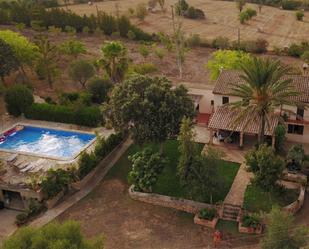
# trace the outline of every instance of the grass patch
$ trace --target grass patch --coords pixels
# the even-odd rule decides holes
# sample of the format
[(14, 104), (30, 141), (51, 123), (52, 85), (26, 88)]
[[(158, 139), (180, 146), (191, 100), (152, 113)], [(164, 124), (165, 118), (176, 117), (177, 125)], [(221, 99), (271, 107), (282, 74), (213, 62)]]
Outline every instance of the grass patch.
[(260, 187), (251, 184), (247, 188), (245, 193), (244, 202), (244, 208), (249, 211), (252, 212), (258, 212), (260, 211), (269, 212), (274, 204), (275, 205), (282, 207), (288, 205), (293, 202), (297, 199), (299, 194), (299, 190), (295, 189), (284, 189), (286, 190), (280, 192), (278, 191), (264, 192)]
[(218, 224), (217, 222), (216, 229), (218, 229), (220, 231), (224, 231), (226, 233), (233, 235), (238, 235), (240, 234), (238, 230), (238, 223), (234, 221), (230, 221), (224, 220), (219, 219)]
[[(163, 149), (165, 157), (168, 159), (168, 162), (162, 173), (160, 175), (156, 184), (153, 188), (153, 192), (160, 194), (165, 195), (181, 198), (192, 199), (194, 200), (195, 198), (189, 195), (188, 191), (183, 187), (177, 174), (177, 167), (180, 154), (178, 150), (179, 142), (176, 140), (169, 140), (164, 143), (164, 149)], [(239, 168), (239, 164), (223, 161), (222, 162), (219, 167), (219, 174), (223, 177), (224, 183), (217, 190), (213, 195), (213, 202), (223, 201), (228, 192), (235, 177)], [(131, 169), (131, 163), (128, 159), (128, 156), (132, 155), (142, 149), (142, 148), (136, 145), (132, 145), (109, 172), (106, 178), (116, 178), (121, 180), (126, 183), (129, 183), (127, 178), (128, 174)], [(143, 147), (150, 147), (155, 151), (159, 151), (159, 144), (149, 144)], [(198, 147), (201, 152), (203, 150), (204, 144), (199, 144)]]

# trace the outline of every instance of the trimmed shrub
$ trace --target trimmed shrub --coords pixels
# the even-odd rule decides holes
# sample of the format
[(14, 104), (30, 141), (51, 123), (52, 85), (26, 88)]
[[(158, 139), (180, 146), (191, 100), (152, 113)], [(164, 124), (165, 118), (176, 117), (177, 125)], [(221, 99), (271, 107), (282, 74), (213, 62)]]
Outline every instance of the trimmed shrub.
[(257, 15), (257, 11), (251, 8), (247, 8), (246, 11), (248, 14), (250, 18), (251, 18)]
[(27, 223), (28, 219), (28, 214), (25, 212), (23, 212), (19, 214), (16, 216), (16, 218), (15, 222), (17, 226), (21, 226)]
[(102, 122), (101, 110), (97, 107), (82, 107), (76, 110), (69, 106), (58, 105), (54, 105), (43, 103), (44, 104), (35, 103), (26, 109), (25, 115), (27, 118), (32, 119), (49, 121), (74, 124), (86, 126), (95, 127)]
[(209, 209), (211, 208), (204, 208), (199, 211), (198, 216), (200, 219), (213, 220), (217, 215), (217, 210), (215, 208)]
[(242, 216), (242, 226), (245, 227), (257, 228), (260, 224), (260, 219), (255, 215), (247, 215), (249, 214)]
[(282, 151), (283, 149), (284, 142), (286, 141), (286, 130), (285, 125), (281, 124), (280, 124), (276, 127), (275, 132), (275, 145), (276, 151)]
[(8, 89), (5, 95), (5, 101), (7, 110), (10, 114), (15, 116), (19, 116), (23, 113), (25, 113), (27, 108), (31, 106), (33, 104), (34, 100), (32, 93), (32, 92), (29, 88), (24, 85), (16, 85)]
[(303, 21), (304, 16), (304, 12), (302, 11), (297, 11), (295, 14), (297, 20), (302, 21)]
[(250, 18), (249, 14), (245, 11), (244, 11), (240, 13), (239, 16), (240, 23), (243, 24), (250, 19)]

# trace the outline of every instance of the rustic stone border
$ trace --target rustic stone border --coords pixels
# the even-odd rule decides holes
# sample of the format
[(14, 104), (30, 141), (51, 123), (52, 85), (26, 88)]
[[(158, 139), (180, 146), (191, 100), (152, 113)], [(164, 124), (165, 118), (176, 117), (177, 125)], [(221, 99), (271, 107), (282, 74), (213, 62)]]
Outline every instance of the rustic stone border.
[(288, 205), (284, 207), (283, 206), (283, 210), (288, 212), (294, 215), (295, 214), (301, 209), (304, 203), (305, 195), (305, 187), (301, 185), (299, 185), (300, 192), (297, 200)]
[(205, 226), (210, 228), (215, 229), (216, 226), (219, 219), (220, 218), (216, 217), (211, 220), (203, 219), (199, 218), (199, 214), (197, 212), (194, 217), (194, 223), (200, 225)]
[(153, 193), (147, 193), (136, 191), (134, 189), (134, 185), (133, 185), (129, 188), (128, 193), (129, 191), (129, 196), (134, 200), (135, 200), (159, 206), (165, 207), (172, 208), (189, 213), (195, 214), (199, 212), (201, 209), (206, 208), (210, 209), (213, 208), (218, 208), (214, 205), (208, 204), (185, 199), (167, 196)]

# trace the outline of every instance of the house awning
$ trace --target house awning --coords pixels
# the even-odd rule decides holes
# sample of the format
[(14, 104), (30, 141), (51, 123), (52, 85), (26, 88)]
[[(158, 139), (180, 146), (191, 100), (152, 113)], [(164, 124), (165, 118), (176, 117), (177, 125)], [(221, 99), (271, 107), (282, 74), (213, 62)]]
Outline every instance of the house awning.
[[(235, 120), (239, 113), (239, 110), (232, 109), (227, 106), (219, 106), (216, 110), (212, 115), (209, 122), (208, 128), (216, 130), (225, 130), (229, 131), (242, 132), (250, 134), (259, 134), (259, 127), (260, 121), (259, 123), (260, 118), (256, 115), (253, 119), (251, 115), (250, 117), (251, 121), (247, 122), (249, 116), (243, 118), (243, 119), (236, 123)], [(269, 122), (266, 122), (265, 135), (271, 136), (275, 134), (274, 133), (279, 121), (279, 116), (274, 114), (270, 118)], [(249, 114), (252, 115), (254, 114)]]

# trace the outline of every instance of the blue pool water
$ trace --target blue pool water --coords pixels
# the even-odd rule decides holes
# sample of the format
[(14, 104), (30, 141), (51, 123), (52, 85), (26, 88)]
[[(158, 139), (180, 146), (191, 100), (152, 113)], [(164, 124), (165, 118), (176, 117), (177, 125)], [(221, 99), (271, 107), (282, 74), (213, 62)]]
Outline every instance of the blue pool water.
[(2, 144), (0, 144), (0, 149), (10, 150), (18, 152), (25, 152), (37, 154), (48, 157), (67, 158), (65, 159), (71, 158), (78, 153), (91, 141), (95, 139), (95, 135), (85, 133), (81, 133), (68, 131), (51, 129), (34, 127), (29, 126), (25, 126), (23, 130), (18, 131), (15, 135), (8, 136)]

